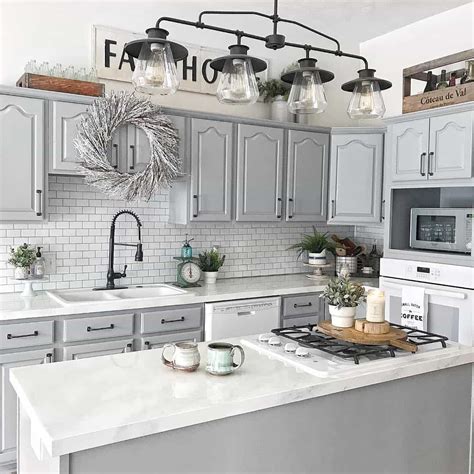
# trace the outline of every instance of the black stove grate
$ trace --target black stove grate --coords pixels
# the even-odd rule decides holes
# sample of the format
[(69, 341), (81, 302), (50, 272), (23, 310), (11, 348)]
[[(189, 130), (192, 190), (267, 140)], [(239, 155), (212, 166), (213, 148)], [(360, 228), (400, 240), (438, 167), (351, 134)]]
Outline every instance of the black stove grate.
[[(369, 345), (347, 342), (322, 333), (316, 330), (314, 324), (308, 324), (301, 326), (294, 326), (287, 328), (280, 328), (272, 330), (275, 335), (289, 339), (299, 344), (304, 347), (320, 350), (329, 354), (345, 359), (352, 359), (355, 364), (359, 364), (360, 357), (366, 357), (373, 359), (388, 357), (395, 357), (398, 349), (388, 345)], [(446, 347), (447, 337), (424, 331), (410, 328), (396, 324), (390, 323), (393, 327), (403, 330), (407, 333), (407, 340), (417, 345), (422, 345), (434, 343), (441, 343), (442, 347)]]

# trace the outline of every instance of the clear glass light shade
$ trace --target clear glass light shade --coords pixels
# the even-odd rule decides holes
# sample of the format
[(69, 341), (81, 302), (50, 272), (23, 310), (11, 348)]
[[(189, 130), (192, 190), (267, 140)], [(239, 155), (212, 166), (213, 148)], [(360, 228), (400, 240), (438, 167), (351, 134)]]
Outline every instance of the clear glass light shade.
[(253, 104), (258, 100), (259, 94), (258, 86), (255, 73), (250, 59), (234, 58), (226, 59), (221, 75), (217, 90), (217, 97), (220, 103), (235, 104)]
[(352, 96), (347, 111), (348, 115), (353, 119), (376, 118), (382, 118), (386, 110), (379, 85), (378, 81), (363, 81), (358, 83), (357, 83), (352, 93)]
[(135, 62), (135, 69), (132, 76), (132, 82), (136, 90), (144, 93), (166, 95), (173, 94), (177, 91), (179, 84), (178, 76), (171, 49), (169, 43), (144, 43), (142, 47), (138, 58)]
[(327, 106), (327, 102), (323, 85), (318, 71), (298, 71), (295, 75), (288, 100), (288, 106), (291, 113), (300, 114), (311, 114), (324, 112)]

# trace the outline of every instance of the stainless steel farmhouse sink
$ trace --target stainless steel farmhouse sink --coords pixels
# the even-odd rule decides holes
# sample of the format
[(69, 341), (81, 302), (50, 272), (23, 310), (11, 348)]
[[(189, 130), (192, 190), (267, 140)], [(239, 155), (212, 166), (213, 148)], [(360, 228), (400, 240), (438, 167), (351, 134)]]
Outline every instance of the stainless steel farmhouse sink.
[(135, 286), (121, 289), (107, 290), (101, 290), (97, 291), (89, 289), (48, 290), (47, 293), (50, 297), (59, 303), (66, 306), (74, 304), (82, 304), (96, 302), (126, 300), (131, 299), (154, 298), (182, 295), (187, 294), (186, 290), (176, 288), (170, 285), (162, 284), (157, 285)]

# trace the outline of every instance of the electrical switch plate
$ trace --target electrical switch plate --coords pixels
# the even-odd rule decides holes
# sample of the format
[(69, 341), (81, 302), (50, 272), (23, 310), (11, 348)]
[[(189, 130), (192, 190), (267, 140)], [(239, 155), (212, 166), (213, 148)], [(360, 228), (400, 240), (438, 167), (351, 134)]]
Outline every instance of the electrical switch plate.
[(55, 274), (57, 271), (56, 258), (56, 253), (54, 252), (45, 252), (42, 254), (45, 261), (45, 267), (46, 275), (48, 275)]

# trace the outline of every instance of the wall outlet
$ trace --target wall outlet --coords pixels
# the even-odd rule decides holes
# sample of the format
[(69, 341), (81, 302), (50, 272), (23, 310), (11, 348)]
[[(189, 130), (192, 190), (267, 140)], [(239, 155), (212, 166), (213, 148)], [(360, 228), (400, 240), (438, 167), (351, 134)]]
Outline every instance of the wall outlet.
[(54, 252), (45, 252), (42, 254), (45, 261), (45, 271), (47, 275), (54, 274), (57, 272), (56, 259), (56, 253)]

